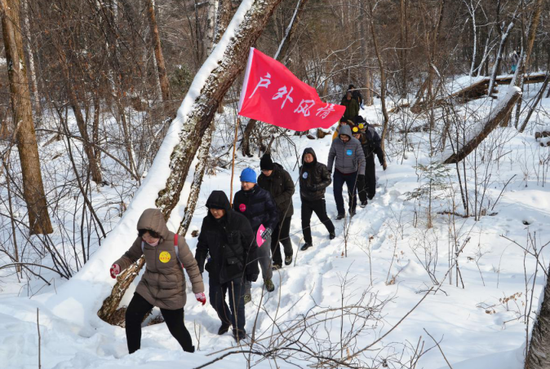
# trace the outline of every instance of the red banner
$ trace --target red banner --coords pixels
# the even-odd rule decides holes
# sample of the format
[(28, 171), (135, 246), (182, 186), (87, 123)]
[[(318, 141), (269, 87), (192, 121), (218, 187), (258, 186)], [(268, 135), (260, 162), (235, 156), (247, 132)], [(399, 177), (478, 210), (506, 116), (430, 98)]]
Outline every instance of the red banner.
[(284, 65), (255, 49), (251, 48), (239, 104), (239, 114), (246, 117), (296, 131), (304, 131), (314, 128), (327, 128), (337, 123), (346, 110), (344, 106), (322, 102), (314, 88), (301, 81), (288, 70)]

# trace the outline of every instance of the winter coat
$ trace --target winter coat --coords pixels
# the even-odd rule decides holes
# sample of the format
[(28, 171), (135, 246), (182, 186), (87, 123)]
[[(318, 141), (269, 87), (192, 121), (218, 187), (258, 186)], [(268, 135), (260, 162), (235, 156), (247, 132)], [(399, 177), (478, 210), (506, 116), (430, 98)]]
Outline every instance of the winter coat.
[(359, 113), (359, 105), (356, 99), (352, 98), (349, 101), (345, 96), (342, 100), (340, 105), (342, 105), (346, 107), (345, 113), (344, 114), (342, 118), (346, 119), (347, 120), (355, 121), (355, 119)]
[(139, 219), (137, 226), (138, 230), (146, 229), (158, 233), (161, 237), (157, 246), (151, 246), (138, 237), (127, 252), (115, 262), (123, 270), (139, 259), (143, 253), (145, 260), (145, 271), (135, 291), (151, 304), (160, 308), (171, 310), (182, 309), (186, 302), (186, 283), (182, 268), (181, 261), (190, 279), (194, 294), (204, 292), (203, 280), (196, 262), (186, 242), (184, 237), (178, 237), (178, 255), (176, 255), (174, 241), (174, 233), (169, 231), (161, 211), (157, 209), (146, 209)]
[[(360, 107), (363, 101), (363, 98), (361, 93), (360, 90), (356, 89), (355, 89), (351, 91), (352, 93), (352, 99), (355, 99), (358, 103), (359, 107)], [(342, 101), (346, 99), (347, 98), (345, 94), (342, 98)]]
[(365, 132), (362, 132), (361, 137), (361, 143), (364, 153), (366, 160), (373, 160), (373, 153), (375, 153), (379, 160), (381, 166), (385, 162), (384, 153), (381, 147), (381, 139), (377, 132), (371, 125), (367, 124)]
[(289, 217), (293, 215), (293, 211), (292, 196), (295, 191), (294, 183), (289, 173), (278, 163), (274, 163), (274, 168), (270, 176), (267, 176), (262, 173), (257, 180), (258, 186), (268, 191), (271, 195), (276, 205), (279, 216), (279, 221), (285, 220), (283, 218)]
[[(209, 273), (209, 279), (218, 280), (221, 285), (235, 279), (245, 276), (249, 280), (256, 280), (259, 273), (257, 262), (250, 262), (256, 260), (256, 245), (253, 232), (249, 222), (244, 216), (232, 210), (226, 194), (222, 191), (213, 191), (206, 203), (206, 207), (222, 208), (227, 212), (221, 219), (215, 219), (209, 211), (207, 216), (203, 219), (195, 256), (201, 273), (206, 269)], [(211, 256), (206, 264), (207, 255)]]
[(338, 137), (337, 139), (333, 140), (329, 151), (328, 162), (327, 166), (329, 171), (331, 172), (335, 161), (335, 169), (344, 174), (356, 172), (360, 175), (365, 174), (365, 158), (361, 144), (358, 140), (352, 137), (351, 128), (345, 124), (340, 127), (340, 135), (346, 135), (350, 137), (350, 139), (346, 144)]
[[(324, 164), (317, 162), (316, 154), (312, 148), (306, 148), (303, 153), (302, 158), (302, 165), (299, 170), (300, 177), (299, 178), (301, 200), (312, 201), (319, 200), (324, 198), (326, 188), (331, 184), (331, 178), (330, 173)], [(308, 153), (312, 154), (314, 158), (314, 161), (310, 163), (305, 163), (304, 156)]]
[(256, 232), (261, 224), (263, 224), (265, 228), (270, 228), (274, 230), (278, 222), (278, 215), (277, 208), (273, 199), (269, 192), (263, 189), (256, 184), (252, 189), (248, 191), (240, 190), (235, 194), (233, 204), (233, 209), (246, 217), (249, 221), (254, 232)]

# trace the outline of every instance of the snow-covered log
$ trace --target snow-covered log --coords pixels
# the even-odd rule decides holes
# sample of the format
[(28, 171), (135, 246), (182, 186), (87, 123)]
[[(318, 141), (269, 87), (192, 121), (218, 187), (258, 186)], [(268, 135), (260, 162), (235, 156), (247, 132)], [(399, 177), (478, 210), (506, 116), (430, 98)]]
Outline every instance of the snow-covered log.
[(521, 91), (519, 88), (511, 86), (506, 94), (487, 118), (484, 124), (480, 127), (480, 131), (469, 139), (468, 139), (466, 144), (459, 148), (459, 150), (446, 159), (443, 163), (446, 164), (458, 163), (466, 157), (470, 153), (495, 129), (502, 120), (508, 116), (517, 101), (521, 95)]

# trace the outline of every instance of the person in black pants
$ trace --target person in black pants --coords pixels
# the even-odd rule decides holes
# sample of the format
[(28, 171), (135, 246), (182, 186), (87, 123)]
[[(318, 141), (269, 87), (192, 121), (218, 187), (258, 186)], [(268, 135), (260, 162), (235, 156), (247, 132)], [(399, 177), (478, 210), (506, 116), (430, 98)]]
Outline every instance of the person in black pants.
[(194, 347), (190, 336), (184, 324), (184, 315), (183, 308), (186, 302), (186, 281), (183, 273), (182, 264), (190, 278), (195, 298), (204, 305), (206, 301), (201, 273), (184, 237), (180, 237), (168, 230), (162, 212), (158, 209), (146, 209), (141, 216), (137, 223), (138, 236), (128, 251), (111, 266), (110, 273), (112, 278), (116, 278), (118, 274), (135, 262), (143, 255), (146, 265), (145, 271), (137, 287), (134, 295), (126, 311), (126, 333), (128, 349), (130, 354), (140, 349), (141, 337), (141, 325), (146, 314), (155, 306), (159, 307), (170, 332), (186, 352), (194, 352)]
[(279, 243), (283, 245), (285, 257), (285, 265), (291, 265), (293, 254), (292, 244), (290, 238), (290, 225), (293, 212), (292, 196), (295, 191), (294, 183), (289, 173), (279, 164), (273, 162), (269, 154), (267, 153), (262, 156), (260, 163), (260, 167), (262, 172), (257, 179), (258, 186), (268, 191), (271, 195), (277, 207), (279, 217), (278, 222), (273, 232), (273, 237), (271, 247), (273, 262), (273, 269), (278, 269), (282, 268), (282, 262), (281, 249)]
[(331, 183), (330, 173), (325, 165), (317, 162), (316, 154), (312, 148), (306, 148), (303, 153), (302, 158), (302, 166), (299, 171), (300, 195), (302, 203), (301, 211), (302, 223), (302, 227), (305, 243), (301, 248), (302, 252), (313, 246), (310, 223), (312, 213), (314, 212), (327, 229), (330, 239), (335, 239), (335, 228), (332, 222), (329, 218), (326, 212), (325, 196), (325, 190)]
[(356, 126), (352, 127), (352, 131), (354, 138), (358, 139), (362, 146), (365, 157), (365, 175), (358, 177), (357, 183), (360, 202), (360, 207), (364, 207), (367, 205), (368, 201), (374, 198), (376, 191), (376, 179), (374, 153), (378, 158), (379, 162), (385, 172), (387, 168), (384, 153), (381, 147), (381, 141), (380, 137), (373, 127), (366, 122), (362, 122)]
[[(245, 303), (244, 299), (245, 287), (245, 281), (255, 281), (258, 277), (259, 272), (256, 252), (257, 248), (251, 226), (247, 218), (232, 209), (226, 194), (222, 191), (213, 191), (206, 202), (206, 206), (209, 210), (203, 221), (195, 255), (200, 271), (207, 270), (209, 274), (210, 298), (211, 303), (222, 323), (218, 331), (219, 336), (225, 333), (233, 326), (233, 334), (236, 342), (245, 337)], [(226, 294), (229, 299), (229, 308), (226, 302)], [(204, 265), (209, 254), (208, 262)]]

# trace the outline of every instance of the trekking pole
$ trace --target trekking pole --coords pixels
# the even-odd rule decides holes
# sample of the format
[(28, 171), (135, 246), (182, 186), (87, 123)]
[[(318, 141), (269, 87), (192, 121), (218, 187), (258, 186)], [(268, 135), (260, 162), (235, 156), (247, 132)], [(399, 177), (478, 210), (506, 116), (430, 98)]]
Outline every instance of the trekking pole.
[(238, 116), (237, 119), (235, 127), (235, 136), (233, 145), (232, 162), (231, 178), (230, 189), (230, 198), (229, 196), (230, 203), (230, 207), (232, 207), (232, 202), (233, 182), (234, 177), (235, 161), (236, 148), (238, 136), (238, 128), (240, 123), (240, 119)]

